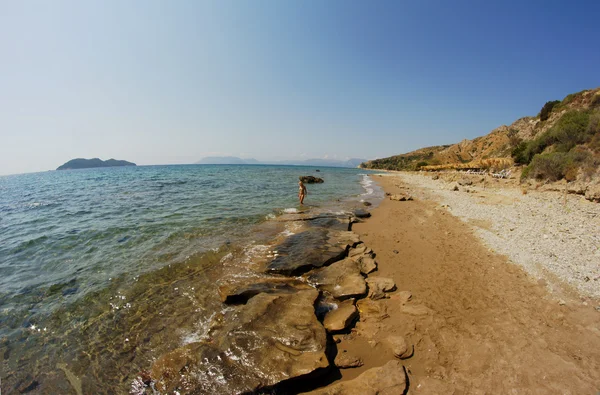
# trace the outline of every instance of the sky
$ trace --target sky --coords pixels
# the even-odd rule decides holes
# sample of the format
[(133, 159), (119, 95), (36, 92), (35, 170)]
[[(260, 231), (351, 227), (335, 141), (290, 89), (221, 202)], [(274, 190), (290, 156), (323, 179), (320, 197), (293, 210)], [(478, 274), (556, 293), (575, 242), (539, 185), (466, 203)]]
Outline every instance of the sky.
[(537, 114), (546, 101), (560, 99), (571, 93), (600, 86), (600, 46), (600, 1), (370, 1), (275, 0), (201, 1), (26, 1), (8, 0), (0, 2), (0, 175), (50, 170), (75, 157), (127, 159), (140, 165), (192, 163), (206, 156), (235, 156), (265, 160), (313, 158), (376, 158), (407, 152), (424, 146), (448, 144), (483, 135), (503, 124), (509, 124), (523, 116)]

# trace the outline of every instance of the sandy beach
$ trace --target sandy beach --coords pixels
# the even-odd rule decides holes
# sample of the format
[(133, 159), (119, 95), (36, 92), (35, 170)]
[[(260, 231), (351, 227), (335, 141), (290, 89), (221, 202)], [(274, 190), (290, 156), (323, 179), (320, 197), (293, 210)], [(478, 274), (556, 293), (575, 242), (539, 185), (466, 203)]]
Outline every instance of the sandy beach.
[(518, 189), (471, 185), (461, 186), (455, 192), (453, 183), (431, 179), (431, 175), (389, 173), (373, 178), (390, 194), (412, 195), (413, 201), (384, 200), (380, 206), (372, 211), (372, 217), (352, 227), (362, 241), (376, 253), (378, 271), (369, 275), (393, 278), (397, 286), (397, 290), (361, 309), (361, 317), (350, 333), (337, 336), (339, 354), (362, 360), (363, 366), (340, 370), (343, 381), (353, 379), (371, 368), (382, 366), (395, 358), (389, 347), (390, 336), (404, 337), (409, 349), (414, 345), (414, 353), (402, 356), (409, 382), (408, 393), (484, 394), (491, 393), (548, 394), (596, 394), (600, 389), (600, 313), (598, 306), (598, 249), (597, 236), (598, 206), (588, 202), (582, 206), (569, 195), (564, 213), (559, 210), (561, 194), (533, 193), (524, 194)]

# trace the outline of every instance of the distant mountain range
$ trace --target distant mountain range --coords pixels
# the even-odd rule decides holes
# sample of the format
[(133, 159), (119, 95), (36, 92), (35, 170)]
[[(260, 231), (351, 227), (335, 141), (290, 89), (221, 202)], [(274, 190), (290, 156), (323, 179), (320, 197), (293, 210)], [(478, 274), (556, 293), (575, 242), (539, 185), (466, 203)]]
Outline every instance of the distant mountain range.
[(111, 167), (130, 166), (136, 166), (136, 164), (128, 161), (111, 159), (104, 161), (98, 158), (87, 159), (81, 158), (77, 158), (71, 160), (60, 166), (56, 169), (59, 170), (81, 169), (90, 168)]
[(238, 157), (228, 156), (215, 156), (211, 157), (206, 157), (195, 163), (198, 164), (260, 164), (283, 165), (313, 166), (332, 167), (344, 167), (353, 168), (357, 167), (366, 160), (363, 159), (353, 158), (346, 160), (320, 159), (296, 160), (274, 161), (259, 161), (255, 159), (243, 159)]

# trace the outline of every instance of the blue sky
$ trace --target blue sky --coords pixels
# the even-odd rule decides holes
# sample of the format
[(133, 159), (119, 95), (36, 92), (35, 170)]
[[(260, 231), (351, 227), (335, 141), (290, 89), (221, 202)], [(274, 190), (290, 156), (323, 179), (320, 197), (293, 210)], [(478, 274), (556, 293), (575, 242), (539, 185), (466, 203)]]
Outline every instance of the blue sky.
[(451, 143), (489, 133), (491, 129), (526, 115), (535, 115), (547, 100), (561, 99), (569, 93), (600, 86), (599, 1), (410, 1), (192, 1), (5, 1), (0, 6), (0, 175), (53, 169), (75, 156), (127, 159), (140, 164), (192, 163), (207, 155), (230, 155), (267, 160), (307, 158), (384, 157), (424, 146)]

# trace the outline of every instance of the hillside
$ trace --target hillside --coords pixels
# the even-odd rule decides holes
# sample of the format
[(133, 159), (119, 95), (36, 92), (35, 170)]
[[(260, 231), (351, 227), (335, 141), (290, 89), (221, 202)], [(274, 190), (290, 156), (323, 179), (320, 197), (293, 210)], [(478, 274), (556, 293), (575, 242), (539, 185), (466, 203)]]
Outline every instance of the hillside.
[(64, 170), (79, 169), (92, 168), (109, 167), (132, 166), (136, 166), (136, 164), (128, 161), (111, 159), (104, 161), (98, 158), (86, 159), (80, 158), (76, 158), (78, 159), (73, 159), (58, 167), (56, 170)]
[(600, 87), (568, 95), (561, 101), (547, 102), (537, 116), (520, 118), (508, 126), (504, 125), (492, 130), (489, 134), (470, 140), (465, 140), (452, 145), (428, 147), (396, 156), (368, 161), (361, 164), (362, 168), (396, 170), (432, 170), (458, 168), (478, 168), (507, 167), (513, 164), (526, 165), (523, 176), (554, 181), (563, 178), (573, 179), (592, 176), (597, 170), (600, 163)]

